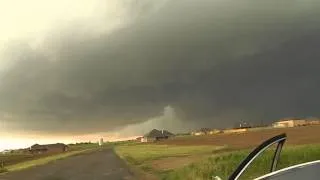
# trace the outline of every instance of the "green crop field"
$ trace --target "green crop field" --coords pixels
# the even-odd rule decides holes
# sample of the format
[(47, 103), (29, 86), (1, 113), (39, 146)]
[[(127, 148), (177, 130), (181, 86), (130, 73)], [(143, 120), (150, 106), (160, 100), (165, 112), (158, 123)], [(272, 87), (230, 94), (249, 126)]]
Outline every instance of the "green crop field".
[[(146, 144), (136, 143), (130, 143), (132, 144), (120, 145), (116, 145), (114, 148), (116, 153), (123, 159), (132, 167), (141, 171), (137, 174), (146, 174), (157, 175), (170, 169), (183, 166), (195, 161), (211, 155), (212, 153), (220, 151), (226, 147), (220, 146), (196, 146), (187, 146), (165, 145)], [(164, 167), (153, 167), (158, 165), (162, 166)]]
[[(162, 174), (162, 178), (167, 180), (172, 179), (178, 180), (181, 179), (209, 179), (213, 176), (218, 176), (226, 180), (233, 171), (240, 163), (250, 152), (249, 150), (242, 150), (238, 151), (213, 155), (206, 160), (201, 162), (191, 164), (191, 165), (169, 172)], [(301, 163), (320, 159), (320, 145), (301, 145), (299, 146), (293, 146), (285, 147), (282, 152), (278, 166), (278, 169)], [(262, 175), (268, 173), (272, 162), (273, 150), (269, 150), (256, 159), (242, 176), (241, 179), (251, 179)]]
[(36, 166), (46, 164), (53, 161), (61, 159), (74, 155), (85, 152), (87, 150), (83, 150), (79, 151), (75, 151), (63, 153), (58, 154), (49, 156), (42, 158), (32, 160), (28, 161), (27, 161), (13, 165), (7, 167), (5, 168), (9, 171), (14, 171), (23, 169), (28, 168), (34, 166)]
[(184, 146), (164, 145), (140, 144), (138, 145), (133, 144), (129, 145), (116, 146), (115, 151), (122, 157), (128, 161), (132, 164), (138, 165), (143, 163), (146, 162), (167, 157), (176, 157), (187, 156), (197, 154), (202, 154), (211, 153), (218, 150), (223, 148), (224, 147), (210, 146)]
[[(140, 168), (141, 171), (154, 174), (158, 179), (173, 180), (190, 180), (205, 180), (210, 179), (214, 176), (218, 176), (225, 180), (228, 177), (244, 158), (248, 155), (251, 150), (243, 150), (228, 152), (223, 152), (223, 147), (205, 146), (184, 146), (162, 145), (133, 145), (119, 146), (114, 147), (116, 152), (131, 165)], [(320, 159), (320, 144), (315, 144), (313, 145), (305, 145), (285, 146), (281, 154), (280, 160), (278, 165), (278, 169), (290, 166), (296, 164)], [(270, 149), (257, 158), (243, 175), (240, 179), (251, 179), (267, 173), (270, 167), (274, 150)], [(192, 161), (188, 164), (182, 167), (167, 169), (158, 169), (151, 165), (157, 160), (166, 159), (173, 157), (192, 157), (203, 154), (204, 154), (210, 155), (197, 161), (193, 162)]]

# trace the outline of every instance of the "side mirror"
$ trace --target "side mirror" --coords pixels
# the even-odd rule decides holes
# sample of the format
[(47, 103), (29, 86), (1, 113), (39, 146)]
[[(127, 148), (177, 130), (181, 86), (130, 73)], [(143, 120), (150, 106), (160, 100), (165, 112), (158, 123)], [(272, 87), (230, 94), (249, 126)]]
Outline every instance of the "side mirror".
[(246, 169), (252, 162), (252, 161), (268, 148), (274, 144), (278, 143), (276, 150), (274, 154), (273, 160), (271, 165), (270, 172), (272, 172), (276, 170), (276, 168), (280, 155), (282, 148), (285, 142), (287, 137), (285, 133), (284, 133), (271, 138), (267, 140), (261, 144), (248, 155), (241, 163), (237, 168), (231, 175), (229, 178), (229, 180), (237, 180)]

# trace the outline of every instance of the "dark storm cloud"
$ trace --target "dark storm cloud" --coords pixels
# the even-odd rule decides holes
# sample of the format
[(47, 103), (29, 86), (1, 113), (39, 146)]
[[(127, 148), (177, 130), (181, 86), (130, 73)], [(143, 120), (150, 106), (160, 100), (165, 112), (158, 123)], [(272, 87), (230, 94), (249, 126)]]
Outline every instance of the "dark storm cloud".
[[(192, 126), (211, 126), (220, 127), (231, 126), (241, 119), (256, 123), (289, 116), (319, 116), (319, 95), (320, 89), (319, 62), (320, 54), (318, 50), (320, 46), (319, 21), (319, 5), (314, 1), (288, 1), (284, 2), (270, 1), (261, 2), (245, 0), (239, 1), (178, 1), (167, 1), (164, 7), (153, 13), (145, 13), (149, 6), (145, 6), (134, 22), (109, 34), (102, 34), (98, 36), (86, 36), (79, 26), (71, 25), (64, 29), (59, 28), (49, 36), (39, 48), (32, 48), (25, 44), (14, 45), (8, 50), (16, 62), (1, 78), (0, 100), (0, 112), (5, 120), (10, 121), (12, 128), (60, 132), (91, 132), (99, 130), (108, 130), (130, 124), (142, 122), (152, 117), (160, 116), (163, 108), (169, 105), (173, 108), (181, 120)], [(129, 12), (135, 11), (133, 7)]]

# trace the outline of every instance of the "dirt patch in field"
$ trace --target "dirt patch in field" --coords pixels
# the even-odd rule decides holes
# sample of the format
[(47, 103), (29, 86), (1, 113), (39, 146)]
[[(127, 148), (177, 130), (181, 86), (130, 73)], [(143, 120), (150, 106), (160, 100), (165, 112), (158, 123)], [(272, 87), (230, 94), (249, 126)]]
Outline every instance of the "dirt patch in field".
[(288, 138), (287, 139), (286, 144), (307, 144), (320, 143), (320, 125), (316, 126), (307, 126), (291, 128), (284, 128), (270, 129), (255, 131), (250, 131), (245, 133), (237, 134), (224, 134), (201, 136), (193, 136), (179, 137), (164, 141), (158, 143), (160, 144), (179, 145), (212, 145), (221, 146), (226, 145), (232, 149), (238, 149), (254, 147), (258, 145), (265, 140), (271, 137), (282, 133), (286, 133)]

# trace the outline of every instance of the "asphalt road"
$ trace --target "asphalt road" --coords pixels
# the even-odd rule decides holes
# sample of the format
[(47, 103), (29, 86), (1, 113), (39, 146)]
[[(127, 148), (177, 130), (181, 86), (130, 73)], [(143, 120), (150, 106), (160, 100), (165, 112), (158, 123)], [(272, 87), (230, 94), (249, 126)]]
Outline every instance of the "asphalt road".
[(100, 151), (91, 153), (78, 155), (55, 161), (45, 165), (34, 167), (20, 171), (0, 175), (0, 180), (132, 180), (133, 176), (124, 162), (110, 149), (106, 149)]

